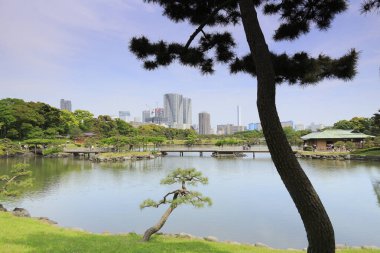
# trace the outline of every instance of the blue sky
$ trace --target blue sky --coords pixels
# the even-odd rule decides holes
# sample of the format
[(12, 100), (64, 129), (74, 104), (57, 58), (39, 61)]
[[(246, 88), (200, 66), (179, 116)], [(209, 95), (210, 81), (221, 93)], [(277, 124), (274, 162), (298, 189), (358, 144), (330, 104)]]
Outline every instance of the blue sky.
[[(218, 66), (215, 74), (211, 76), (201, 76), (198, 70), (183, 67), (177, 64), (151, 72), (143, 70), (140, 64), (128, 50), (128, 42), (132, 36), (146, 35), (153, 40), (162, 39), (172, 41), (185, 42), (194, 28), (185, 23), (175, 24), (161, 16), (161, 9), (157, 6), (145, 4), (140, 0), (0, 0), (0, 98), (15, 97), (30, 101), (42, 101), (58, 107), (60, 98), (71, 99), (74, 109), (82, 109), (89, 110), (96, 114), (116, 115), (119, 110), (129, 110), (133, 116), (141, 117), (141, 111), (162, 104), (163, 93), (179, 93), (193, 99), (193, 122), (197, 124), (197, 112), (206, 111), (211, 114), (212, 127), (222, 123), (236, 123), (236, 106), (240, 104), (243, 124), (259, 121), (256, 106), (256, 80), (245, 74), (230, 75), (226, 66)], [(307, 124), (311, 122), (329, 124), (341, 119), (349, 119), (355, 116), (369, 117), (380, 108), (380, 13), (375, 13), (364, 15), (359, 14), (360, 5), (358, 1), (351, 1), (349, 10), (336, 18), (328, 32), (315, 31), (292, 42), (272, 42), (271, 36), (278, 23), (278, 16), (260, 16), (260, 20), (271, 50), (279, 53), (284, 52), (293, 53), (303, 49), (315, 56), (321, 53), (338, 57), (355, 48), (360, 51), (358, 74), (353, 81), (326, 80), (317, 86), (303, 88), (284, 84), (278, 87), (277, 96), (277, 105), (281, 120)], [(240, 55), (245, 54), (248, 50), (242, 26), (227, 28), (233, 32), (238, 44), (237, 49)]]

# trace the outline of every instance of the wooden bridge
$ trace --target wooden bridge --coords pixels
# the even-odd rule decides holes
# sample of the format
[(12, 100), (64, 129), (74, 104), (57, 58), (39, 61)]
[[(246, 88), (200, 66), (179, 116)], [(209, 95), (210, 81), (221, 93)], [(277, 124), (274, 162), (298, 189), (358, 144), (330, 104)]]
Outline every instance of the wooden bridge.
[(255, 157), (255, 153), (269, 153), (269, 151), (267, 147), (250, 147), (252, 148), (244, 147), (210, 147), (200, 148), (198, 147), (194, 148), (190, 147), (186, 148), (182, 147), (178, 148), (165, 147), (160, 150), (163, 155), (165, 155), (169, 153), (179, 153), (180, 156), (184, 156), (184, 153), (199, 153), (200, 156), (203, 156), (204, 153), (212, 153), (212, 156), (219, 157), (235, 157), (244, 156), (244, 154), (250, 153), (254, 157)]

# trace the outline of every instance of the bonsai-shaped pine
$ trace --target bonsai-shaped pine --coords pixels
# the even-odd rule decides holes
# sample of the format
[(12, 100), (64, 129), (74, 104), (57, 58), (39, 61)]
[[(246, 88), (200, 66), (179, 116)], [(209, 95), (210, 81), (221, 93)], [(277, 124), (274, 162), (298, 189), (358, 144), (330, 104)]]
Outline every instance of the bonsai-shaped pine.
[(172, 172), (165, 178), (161, 180), (161, 184), (166, 184), (171, 185), (177, 183), (181, 185), (181, 188), (168, 193), (158, 202), (153, 201), (155, 200), (149, 199), (145, 200), (140, 206), (141, 209), (148, 207), (159, 207), (160, 205), (169, 204), (168, 208), (161, 218), (157, 224), (153, 226), (146, 230), (143, 237), (143, 241), (149, 241), (150, 237), (161, 229), (167, 220), (172, 211), (180, 205), (183, 204), (188, 204), (192, 205), (197, 208), (202, 208), (206, 203), (209, 207), (212, 203), (210, 197), (205, 197), (200, 193), (195, 191), (191, 191), (186, 188), (186, 184), (189, 185), (195, 186), (199, 183), (204, 185), (208, 183), (208, 178), (202, 176), (202, 173), (198, 171), (194, 168), (184, 169), (178, 168)]
[(1, 175), (0, 178), (0, 199), (4, 199), (6, 198), (18, 196), (20, 194), (20, 190), (31, 185), (32, 181), (30, 177), (32, 173), (29, 169), (29, 164), (26, 164), (20, 163), (13, 166), (12, 165), (12, 169), (9, 175)]

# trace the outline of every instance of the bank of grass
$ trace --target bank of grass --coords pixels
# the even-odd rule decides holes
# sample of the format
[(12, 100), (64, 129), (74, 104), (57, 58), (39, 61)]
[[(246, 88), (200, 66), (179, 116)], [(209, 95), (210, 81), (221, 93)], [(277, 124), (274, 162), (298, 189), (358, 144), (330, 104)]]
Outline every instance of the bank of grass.
[(334, 152), (330, 151), (326, 152), (320, 151), (296, 151), (296, 153), (298, 153), (302, 155), (309, 155), (326, 156), (332, 156), (343, 155), (347, 155), (351, 153), (349, 152)]
[(373, 148), (363, 149), (359, 149), (352, 152), (350, 153), (354, 155), (365, 156), (379, 156), (380, 158), (380, 147), (375, 147)]
[[(136, 234), (114, 235), (101, 235), (67, 229), (47, 224), (47, 223), (29, 218), (21, 218), (15, 217), (8, 213), (0, 212), (0, 252), (5, 253), (38, 252), (79, 252), (83, 253), (90, 252), (102, 252), (145, 253), (210, 253), (286, 253), (291, 253), (302, 252), (297, 250), (276, 250), (244, 245), (236, 245), (224, 243), (210, 242), (192, 239), (186, 239), (163, 236), (153, 236), (151, 241), (147, 243), (141, 242), (141, 236)], [(380, 253), (380, 250), (360, 249), (344, 249), (337, 252), (346, 253)]]

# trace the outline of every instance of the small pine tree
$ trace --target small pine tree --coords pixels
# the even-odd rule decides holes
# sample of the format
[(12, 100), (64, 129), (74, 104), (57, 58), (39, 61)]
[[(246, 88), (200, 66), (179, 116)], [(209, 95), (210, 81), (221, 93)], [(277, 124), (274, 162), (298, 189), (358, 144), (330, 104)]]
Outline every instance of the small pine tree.
[(212, 203), (210, 197), (205, 197), (199, 192), (188, 190), (185, 184), (195, 186), (199, 183), (202, 184), (208, 184), (208, 178), (202, 176), (202, 173), (193, 168), (185, 169), (178, 168), (172, 172), (165, 178), (161, 180), (161, 184), (165, 184), (170, 185), (177, 183), (181, 185), (181, 188), (168, 193), (158, 202), (151, 199), (144, 200), (140, 207), (142, 209), (148, 207), (153, 207), (157, 208), (161, 205), (167, 204), (170, 205), (157, 224), (153, 226), (146, 230), (143, 237), (143, 241), (149, 241), (150, 237), (161, 229), (166, 222), (168, 218), (172, 211), (180, 205), (185, 204), (189, 204), (197, 208), (205, 207), (206, 203), (209, 207)]

